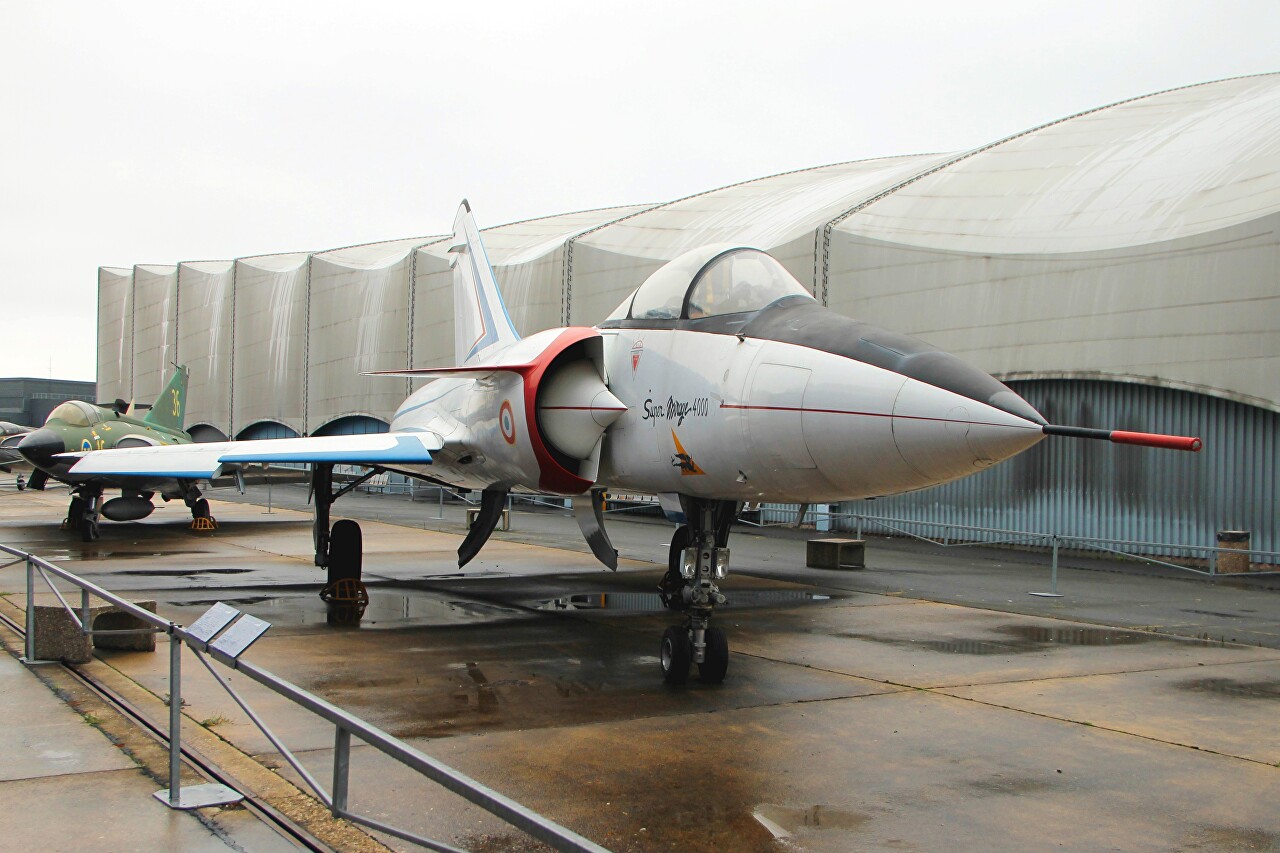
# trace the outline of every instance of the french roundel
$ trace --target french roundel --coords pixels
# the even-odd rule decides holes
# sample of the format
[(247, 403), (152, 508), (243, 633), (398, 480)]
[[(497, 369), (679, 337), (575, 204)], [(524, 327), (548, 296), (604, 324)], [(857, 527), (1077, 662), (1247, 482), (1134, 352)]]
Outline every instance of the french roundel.
[(500, 409), (499, 424), (502, 435), (505, 441), (509, 444), (514, 445), (516, 441), (515, 422), (512, 408), (509, 401), (504, 401)]

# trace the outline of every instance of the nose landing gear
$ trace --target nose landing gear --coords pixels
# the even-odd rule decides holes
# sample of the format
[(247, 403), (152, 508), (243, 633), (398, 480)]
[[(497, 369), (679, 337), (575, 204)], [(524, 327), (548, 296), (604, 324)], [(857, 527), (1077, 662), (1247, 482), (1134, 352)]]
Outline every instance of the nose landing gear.
[(670, 545), (668, 570), (659, 584), (659, 594), (666, 609), (687, 614), (683, 625), (667, 627), (662, 639), (660, 654), (664, 682), (674, 685), (684, 684), (689, 677), (691, 665), (697, 664), (700, 683), (716, 684), (724, 681), (728, 666), (728, 646), (725, 632), (709, 624), (715, 607), (727, 601), (715, 583), (727, 576), (729, 557), (727, 542), (730, 526), (742, 505), (728, 501), (714, 501), (681, 496), (687, 524), (677, 528)]

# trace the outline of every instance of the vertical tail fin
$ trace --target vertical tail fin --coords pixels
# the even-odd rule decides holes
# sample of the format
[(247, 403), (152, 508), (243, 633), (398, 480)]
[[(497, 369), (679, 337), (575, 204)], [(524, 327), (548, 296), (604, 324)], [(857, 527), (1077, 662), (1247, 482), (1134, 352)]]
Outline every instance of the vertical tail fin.
[(468, 202), (464, 199), (455, 218), (453, 242), (450, 247), (450, 264), (453, 270), (455, 317), (455, 365), (462, 366), (477, 361), (487, 352), (496, 348), (505, 348), (521, 339), (510, 318), (495, 279)]
[(143, 418), (144, 422), (160, 427), (182, 430), (184, 421), (189, 370), (184, 366), (177, 366), (166, 387)]

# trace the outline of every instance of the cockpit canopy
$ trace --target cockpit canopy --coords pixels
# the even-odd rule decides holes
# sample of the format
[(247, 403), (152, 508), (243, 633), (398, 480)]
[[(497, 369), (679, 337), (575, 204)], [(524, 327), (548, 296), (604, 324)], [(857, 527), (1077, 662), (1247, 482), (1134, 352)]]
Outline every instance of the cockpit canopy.
[(81, 401), (67, 401), (54, 408), (46, 420), (46, 425), (55, 420), (69, 426), (78, 427), (88, 427), (100, 421), (101, 414), (97, 407)]
[(761, 250), (727, 245), (713, 245), (699, 248), (674, 259), (651, 276), (609, 317), (609, 321), (632, 320), (693, 320), (714, 316), (755, 312), (783, 298), (796, 296), (813, 300), (812, 295), (779, 262)]

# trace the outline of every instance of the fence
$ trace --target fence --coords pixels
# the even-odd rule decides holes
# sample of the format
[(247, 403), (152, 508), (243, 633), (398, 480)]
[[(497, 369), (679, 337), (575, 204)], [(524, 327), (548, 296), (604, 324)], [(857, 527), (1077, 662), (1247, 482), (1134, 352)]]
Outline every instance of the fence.
[[(181, 743), (181, 650), (185, 644), (334, 815), (435, 851), (463, 852), (349, 810), (349, 779), (352, 736), (559, 851), (609, 852), (600, 846), (513, 801), (332, 704), (241, 658), (241, 654), (270, 625), (219, 603), (189, 628), (162, 618), (58, 566), (29, 553), (1, 544), (0, 552), (15, 558), (0, 568), (26, 562), (26, 631), (25, 662), (34, 665), (36, 636), (35, 579), (39, 574), (84, 635), (123, 631), (98, 632), (91, 629), (89, 600), (93, 596), (108, 602), (148, 627), (125, 631), (167, 633), (170, 637), (169, 788), (156, 795), (174, 808), (195, 808), (240, 798), (184, 798), (180, 781)], [(336, 728), (331, 792), (310, 774), (240, 695), (214, 670), (210, 660), (232, 669), (315, 714)], [(81, 590), (80, 613), (70, 606), (49, 575), (65, 580)]]
[[(959, 547), (1017, 545), (1043, 548), (1051, 553), (1056, 588), (1056, 572), (1060, 550), (1064, 548), (1110, 554), (1205, 576), (1219, 576), (1219, 558), (1225, 554), (1233, 558), (1247, 556), (1247, 563), (1279, 568), (1246, 572), (1248, 576), (1280, 575), (1280, 552), (1253, 548), (1228, 548), (1180, 543), (1149, 542), (1062, 534), (1054, 532), (1014, 530), (834, 511), (834, 505), (819, 504), (814, 507), (768, 504), (761, 508), (759, 526), (798, 525), (811, 518), (818, 530), (839, 530), (853, 533), (861, 539), (867, 531), (879, 531), (886, 535), (907, 537), (942, 547)], [(1153, 552), (1202, 563), (1204, 568), (1156, 558)], [(931, 536), (914, 532), (918, 530), (942, 531)]]

